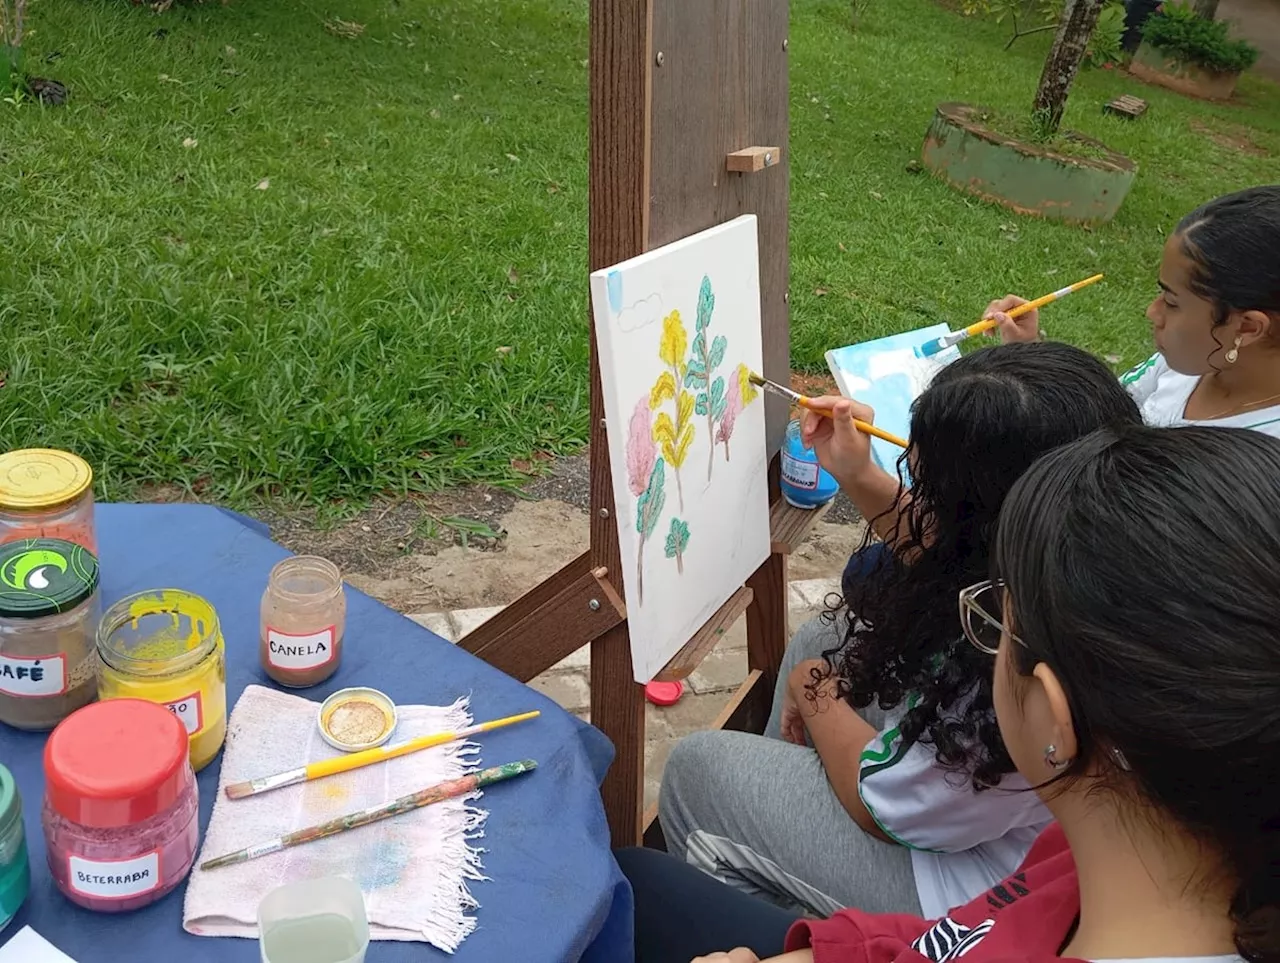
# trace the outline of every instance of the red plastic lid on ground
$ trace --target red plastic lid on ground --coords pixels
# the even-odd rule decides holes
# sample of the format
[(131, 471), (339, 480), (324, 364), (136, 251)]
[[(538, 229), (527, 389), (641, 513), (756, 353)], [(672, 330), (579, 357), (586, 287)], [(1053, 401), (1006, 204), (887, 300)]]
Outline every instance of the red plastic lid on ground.
[(683, 694), (684, 690), (683, 682), (679, 681), (671, 682), (651, 682), (645, 685), (645, 697), (650, 703), (660, 706), (670, 706), (676, 704)]

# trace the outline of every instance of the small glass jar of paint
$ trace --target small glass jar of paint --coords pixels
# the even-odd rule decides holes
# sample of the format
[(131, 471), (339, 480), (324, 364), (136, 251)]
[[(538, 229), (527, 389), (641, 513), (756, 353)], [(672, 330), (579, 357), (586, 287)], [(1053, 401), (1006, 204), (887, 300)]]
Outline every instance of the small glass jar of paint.
[(346, 617), (346, 602), (341, 572), (332, 562), (320, 557), (301, 556), (283, 559), (271, 570), (260, 608), (260, 658), (265, 673), (282, 686), (298, 688), (315, 685), (329, 679), (338, 668), (341, 659)]
[(180, 720), (189, 736), (191, 764), (197, 772), (213, 760), (223, 745), (227, 725), (225, 645), (216, 612), (208, 600), (178, 589), (164, 589), (127, 596), (106, 610), (97, 632), (97, 650), (101, 662), (97, 691), (102, 700), (126, 698), (144, 699), (164, 706)]
[(198, 847), (198, 789), (189, 758), (187, 732), (175, 714), (152, 702), (135, 699), (120, 699), (92, 704), (66, 718), (48, 738), (43, 756), (46, 787), (42, 816), (48, 864), (54, 884), (73, 903), (95, 912), (125, 912), (151, 904), (175, 888), (190, 872)]
[(95, 635), (101, 613), (97, 559), (81, 545), (58, 539), (39, 538), (0, 543), (0, 722), (24, 730), (48, 730), (97, 697), (97, 661)]
[(0, 455), (0, 542), (16, 539), (48, 537), (71, 541), (96, 554), (91, 466), (81, 458), (68, 452), (50, 449), (21, 449)]
[(821, 468), (815, 452), (805, 448), (802, 442), (799, 422), (793, 419), (787, 427), (785, 439), (780, 455), (781, 471), (780, 490), (785, 500), (795, 507), (803, 509), (815, 509), (829, 502), (838, 493), (838, 484), (832, 476)]
[(30, 872), (27, 847), (22, 817), (22, 803), (14, 778), (8, 769), (0, 764), (0, 933), (6, 928), (27, 897), (30, 887)]

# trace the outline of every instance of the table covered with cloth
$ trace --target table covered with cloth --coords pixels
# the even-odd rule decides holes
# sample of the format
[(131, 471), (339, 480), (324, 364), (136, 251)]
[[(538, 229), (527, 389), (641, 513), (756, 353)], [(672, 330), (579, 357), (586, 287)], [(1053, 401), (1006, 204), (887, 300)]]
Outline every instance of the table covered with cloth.
[[(489, 812), (483, 839), (483, 871), (489, 880), (470, 884), (478, 925), (453, 956), (420, 942), (377, 942), (370, 945), (368, 963), (400, 963), (451, 959), (464, 963), (518, 960), (522, 963), (625, 963), (632, 959), (632, 893), (613, 859), (598, 786), (613, 756), (609, 740), (541, 695), (349, 586), (348, 617), (340, 669), (325, 683), (298, 693), (317, 701), (340, 688), (356, 685), (376, 686), (400, 704), (450, 705), (459, 696), (470, 695), (472, 713), (477, 722), (539, 708), (542, 717), (507, 732), (500, 749), (487, 750), (485, 736), (478, 737), (483, 765), (502, 763), (492, 752), (538, 760), (539, 768), (527, 778), (488, 790), (479, 804)], [(248, 683), (271, 685), (259, 663), (259, 602), (272, 566), (290, 553), (267, 538), (266, 527), (214, 507), (191, 505), (102, 505), (96, 512), (104, 607), (133, 591), (179, 587), (207, 598), (219, 614), (227, 650), (227, 703), (230, 710)], [(191, 936), (181, 928), (185, 882), (157, 903), (135, 912), (110, 915), (83, 910), (65, 899), (50, 880), (40, 824), (45, 733), (26, 733), (0, 725), (0, 760), (13, 772), (22, 796), (32, 872), (31, 896), (0, 938), (0, 946), (28, 924), (80, 963), (177, 960), (193, 963), (251, 963), (260, 959), (257, 940)], [(210, 821), (222, 754), (199, 774), (201, 839)]]

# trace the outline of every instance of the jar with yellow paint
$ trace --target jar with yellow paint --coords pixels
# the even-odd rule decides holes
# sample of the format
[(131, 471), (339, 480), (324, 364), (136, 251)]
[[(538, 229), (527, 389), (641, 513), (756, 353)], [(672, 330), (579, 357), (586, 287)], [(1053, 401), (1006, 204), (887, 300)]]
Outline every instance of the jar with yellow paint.
[(164, 705), (184, 724), (189, 735), (191, 767), (198, 772), (211, 761), (222, 747), (227, 725), (225, 645), (216, 612), (209, 602), (194, 594), (173, 588), (140, 593), (121, 599), (105, 612), (97, 632), (97, 649), (100, 660), (98, 691), (100, 699), (137, 698)]

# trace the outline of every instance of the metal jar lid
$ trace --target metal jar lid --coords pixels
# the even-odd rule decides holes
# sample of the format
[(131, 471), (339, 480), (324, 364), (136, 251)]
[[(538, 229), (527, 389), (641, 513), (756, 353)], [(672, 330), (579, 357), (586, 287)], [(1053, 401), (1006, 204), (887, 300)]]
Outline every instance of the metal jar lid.
[(93, 476), (91, 467), (84, 459), (68, 452), (52, 449), (21, 449), (0, 455), (0, 507), (18, 511), (36, 511), (58, 507), (78, 499), (90, 488)]
[(0, 545), (0, 617), (15, 619), (35, 619), (67, 612), (87, 600), (99, 587), (99, 568), (97, 558), (82, 546), (65, 540), (49, 538), (18, 539)]

